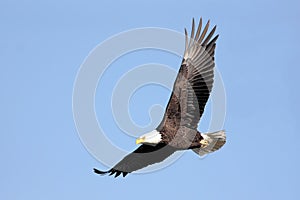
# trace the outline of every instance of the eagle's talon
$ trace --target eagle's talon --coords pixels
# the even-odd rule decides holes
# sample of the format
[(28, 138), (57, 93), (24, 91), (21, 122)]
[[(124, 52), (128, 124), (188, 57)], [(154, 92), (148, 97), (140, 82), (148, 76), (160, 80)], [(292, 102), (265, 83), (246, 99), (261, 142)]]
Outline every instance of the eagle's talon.
[(200, 142), (202, 148), (206, 148), (209, 144), (210, 143), (206, 140), (204, 139), (203, 138)]

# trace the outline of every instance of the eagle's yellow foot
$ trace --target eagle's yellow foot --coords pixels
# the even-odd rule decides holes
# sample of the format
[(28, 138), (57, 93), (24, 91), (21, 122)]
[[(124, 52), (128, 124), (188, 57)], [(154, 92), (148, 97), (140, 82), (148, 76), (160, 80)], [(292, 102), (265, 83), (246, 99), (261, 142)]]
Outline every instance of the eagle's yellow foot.
[(204, 139), (203, 138), (200, 142), (202, 148), (206, 148), (209, 144), (210, 143), (206, 140)]

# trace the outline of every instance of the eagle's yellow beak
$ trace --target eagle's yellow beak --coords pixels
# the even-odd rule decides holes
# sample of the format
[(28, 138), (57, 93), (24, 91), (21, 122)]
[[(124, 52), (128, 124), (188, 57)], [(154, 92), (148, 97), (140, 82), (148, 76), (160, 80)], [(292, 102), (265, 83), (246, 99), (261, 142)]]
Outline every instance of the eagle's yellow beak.
[(144, 138), (140, 138), (136, 139), (136, 144), (140, 144), (144, 142)]

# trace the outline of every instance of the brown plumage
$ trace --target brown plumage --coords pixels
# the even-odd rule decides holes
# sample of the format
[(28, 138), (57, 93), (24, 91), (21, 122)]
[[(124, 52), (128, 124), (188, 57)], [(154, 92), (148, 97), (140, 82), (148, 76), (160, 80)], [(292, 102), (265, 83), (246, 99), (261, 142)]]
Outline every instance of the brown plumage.
[(198, 124), (203, 112), (213, 86), (214, 76), (214, 58), (217, 36), (213, 37), (216, 27), (215, 25), (206, 37), (210, 22), (208, 21), (201, 33), (202, 19), (201, 17), (196, 34), (195, 33), (195, 24), (193, 18), (190, 40), (185, 28), (185, 50), (181, 66), (174, 84), (172, 93), (163, 118), (156, 130), (160, 135), (160, 139), (158, 143), (152, 144), (145, 142), (133, 152), (128, 155), (111, 169), (108, 171), (102, 171), (94, 169), (95, 173), (102, 174), (110, 173), (109, 175), (115, 174), (115, 177), (119, 176), (122, 172), (124, 177), (129, 173), (145, 167), (152, 164), (160, 162), (168, 157), (176, 151), (181, 150), (191, 149), (198, 153), (202, 152), (208, 147), (200, 143), (205, 139), (208, 145), (212, 145), (212, 147), (204, 152), (211, 152), (221, 148), (225, 142), (225, 137), (224, 132), (213, 133), (214, 135), (207, 134), (206, 136), (200, 134), (197, 130)]

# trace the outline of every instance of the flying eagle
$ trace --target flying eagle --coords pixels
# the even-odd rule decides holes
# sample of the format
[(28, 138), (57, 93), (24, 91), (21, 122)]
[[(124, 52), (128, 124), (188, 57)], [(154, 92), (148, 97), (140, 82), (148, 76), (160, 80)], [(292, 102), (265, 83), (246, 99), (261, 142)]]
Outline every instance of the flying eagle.
[(195, 34), (195, 23), (193, 18), (192, 27), (190, 39), (185, 28), (185, 50), (180, 69), (174, 84), (172, 93), (163, 118), (160, 124), (155, 130), (143, 135), (136, 140), (136, 144), (142, 144), (134, 151), (125, 157), (111, 169), (107, 171), (101, 171), (94, 168), (94, 172), (101, 175), (108, 174), (117, 177), (122, 174), (124, 178), (127, 174), (153, 164), (164, 160), (176, 151), (191, 149), (201, 156), (215, 151), (219, 149), (225, 144), (226, 140), (225, 131), (204, 134), (200, 133), (197, 129), (200, 118), (202, 115), (212, 89), (214, 78), (214, 57), (217, 39), (219, 35), (213, 36), (217, 27), (215, 25), (206, 37), (210, 21), (208, 21), (201, 33), (202, 23), (202, 18), (200, 18), (198, 28)]

